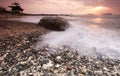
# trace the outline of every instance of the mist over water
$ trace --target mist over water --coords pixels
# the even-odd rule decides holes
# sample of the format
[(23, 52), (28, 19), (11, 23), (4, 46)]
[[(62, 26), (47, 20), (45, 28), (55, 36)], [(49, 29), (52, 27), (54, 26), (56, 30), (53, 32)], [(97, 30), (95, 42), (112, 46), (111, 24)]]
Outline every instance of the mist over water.
[[(116, 16), (98, 17), (87, 17), (81, 16), (83, 17), (63, 17), (65, 18), (69, 21), (70, 27), (65, 31), (60, 32), (53, 31), (47, 34), (42, 36), (42, 42), (38, 43), (36, 47), (34, 48), (39, 49), (40, 49), (44, 47), (49, 45), (53, 49), (61, 47), (65, 45), (69, 47), (77, 50), (80, 54), (81, 55), (85, 55), (89, 57), (96, 57), (100, 55), (111, 58), (120, 59), (120, 16)], [(39, 21), (42, 17), (40, 16), (28, 16), (30, 17), (26, 17), (17, 19), (18, 21), (27, 22), (38, 23)], [(14, 18), (10, 20), (16, 20)], [(50, 52), (52, 52), (51, 50)]]
[(74, 20), (70, 19), (69, 21), (70, 25), (70, 28), (65, 31), (61, 32), (51, 32), (47, 34), (42, 36), (43, 41), (41, 42), (43, 43), (38, 43), (36, 47), (38, 49), (48, 45), (52, 47), (53, 48), (57, 48), (61, 47), (65, 45), (70, 47), (71, 48), (76, 49), (80, 54), (81, 55), (85, 55), (89, 57), (96, 57), (102, 55), (100, 56), (106, 57), (118, 59), (120, 59), (120, 30), (117, 28), (119, 28), (119, 21), (118, 19), (118, 23), (116, 23), (117, 21), (117, 19), (114, 23), (114, 18), (112, 22), (111, 20), (106, 21), (101, 18), (95, 18), (86, 20), (77, 18), (79, 19)]

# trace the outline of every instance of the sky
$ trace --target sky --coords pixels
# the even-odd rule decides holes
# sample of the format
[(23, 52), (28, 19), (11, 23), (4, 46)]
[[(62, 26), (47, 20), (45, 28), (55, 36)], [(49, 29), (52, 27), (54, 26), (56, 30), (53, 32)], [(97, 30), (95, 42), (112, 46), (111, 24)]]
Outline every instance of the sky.
[(120, 14), (120, 0), (0, 0), (0, 6), (6, 7), (8, 10), (8, 7), (7, 6), (14, 2), (18, 2), (20, 3), (22, 8), (23, 8), (25, 13), (40, 14), (42, 13), (47, 14), (47, 13), (52, 14), (101, 14), (110, 12), (114, 14)]

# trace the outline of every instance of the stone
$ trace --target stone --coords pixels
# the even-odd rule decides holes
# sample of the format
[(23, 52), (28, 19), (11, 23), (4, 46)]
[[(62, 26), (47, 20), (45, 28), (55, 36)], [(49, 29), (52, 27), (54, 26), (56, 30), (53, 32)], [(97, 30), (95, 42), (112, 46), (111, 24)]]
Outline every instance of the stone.
[(86, 66), (84, 66), (80, 69), (82, 69), (82, 73), (86, 73), (87, 71)]
[(58, 68), (60, 67), (60, 64), (56, 64), (55, 67)]
[(1, 58), (0, 56), (0, 61), (4, 60), (4, 59), (3, 55)]
[(106, 67), (103, 67), (103, 68), (105, 71), (108, 70)]
[(47, 69), (53, 66), (53, 64), (51, 60), (49, 60), (50, 61), (46, 64), (43, 64), (42, 68), (43, 66), (43, 69)]
[(63, 18), (59, 17), (43, 17), (38, 24), (39, 25), (44, 27), (50, 30), (61, 31), (65, 31), (69, 26), (69, 24), (67, 20)]
[[(0, 76), (68, 76), (66, 75), (71, 76), (120, 76), (120, 60), (116, 59), (115, 60), (113, 59), (105, 58), (105, 59), (101, 57), (102, 58), (91, 58), (84, 56), (79, 55), (75, 52), (76, 50), (68, 48), (67, 46), (61, 47), (60, 47), (57, 49), (55, 49), (58, 52), (52, 53), (50, 52), (55, 50), (50, 49), (48, 45), (44, 48), (37, 50), (38, 49), (33, 49), (36, 44), (37, 41), (34, 42), (34, 40), (38, 39), (36, 37), (40, 37), (39, 36), (38, 34), (35, 38), (32, 35), (25, 34), (24, 36), (20, 36), (15, 41), (13, 37), (9, 39), (10, 38), (6, 38), (10, 41), (4, 40), (6, 41), (0, 41), (0, 43), (3, 47), (2, 48), (0, 52)], [(26, 38), (24, 41), (29, 42), (29, 40), (31, 44), (26, 43), (26, 44), (23, 43), (23, 39)], [(21, 46), (17, 47), (16, 46), (17, 44), (21, 44)], [(4, 46), (1, 44), (5, 44), (5, 46)], [(32, 38), (34, 38), (34, 39), (32, 41)], [(28, 47), (29, 47), (31, 48), (25, 48)], [(8, 46), (10, 47), (5, 47)], [(34, 46), (32, 47), (29, 46)], [(52, 49), (52, 46), (50, 46), (51, 47)], [(24, 51), (26, 52), (23, 52)]]
[(17, 72), (13, 74), (15, 75), (13, 76), (19, 76), (21, 75)]
[(13, 73), (20, 71), (16, 68), (14, 68), (13, 67), (12, 72), (15, 72)]
[(33, 76), (33, 73), (28, 73), (29, 76)]
[(2, 69), (2, 67), (0, 67), (0, 72)]
[(2, 67), (2, 70), (7, 71), (8, 69), (8, 67), (4, 65), (0, 66)]
[(66, 69), (67, 71), (71, 71), (72, 69), (72, 67), (67, 67)]
[(61, 59), (61, 56), (57, 56), (56, 59), (59, 59), (57, 60)]

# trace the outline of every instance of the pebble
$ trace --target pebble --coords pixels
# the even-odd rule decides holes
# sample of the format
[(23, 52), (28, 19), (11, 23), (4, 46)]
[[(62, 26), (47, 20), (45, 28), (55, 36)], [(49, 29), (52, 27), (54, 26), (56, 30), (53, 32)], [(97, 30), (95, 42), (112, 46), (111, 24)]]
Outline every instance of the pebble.
[(107, 71), (109, 70), (105, 67), (102, 68), (106, 71)]
[(2, 56), (1, 58), (0, 56), (0, 61), (4, 60), (4, 56)]
[(2, 71), (2, 67), (0, 67), (0, 71)]
[(59, 60), (60, 59), (62, 59), (61, 56), (60, 56), (55, 57)]
[(47, 64), (43, 64), (42, 68), (46, 70), (47, 68), (48, 70), (48, 65)]
[(55, 67), (58, 68), (60, 67), (60, 64), (56, 64)]
[(29, 76), (33, 76), (33, 73), (28, 73)]
[[(35, 32), (31, 34), (29, 34), (25, 33), (16, 37), (9, 37), (2, 39), (0, 39), (0, 50), (1, 48), (0, 55), (0, 76), (9, 76), (10, 73), (10, 76), (120, 76), (120, 60), (105, 58), (100, 57), (95, 59), (93, 58), (89, 58), (85, 56), (81, 56), (76, 52), (72, 51), (70, 50), (73, 50), (66, 46), (61, 47), (57, 49), (56, 48), (57, 52), (53, 53), (49, 52), (53, 50), (48, 48), (50, 47), (48, 46), (44, 47), (46, 48), (41, 49), (37, 49), (37, 50), (33, 48), (35, 46), (39, 39), (40, 34), (39, 32)], [(10, 47), (7, 47), (8, 46)]]
[(45, 69), (45, 70), (53, 66), (52, 62), (50, 60), (49, 63), (45, 64), (43, 64), (43, 69)]
[(14, 73), (18, 72), (19, 70), (17, 68), (13, 68), (11, 71)]

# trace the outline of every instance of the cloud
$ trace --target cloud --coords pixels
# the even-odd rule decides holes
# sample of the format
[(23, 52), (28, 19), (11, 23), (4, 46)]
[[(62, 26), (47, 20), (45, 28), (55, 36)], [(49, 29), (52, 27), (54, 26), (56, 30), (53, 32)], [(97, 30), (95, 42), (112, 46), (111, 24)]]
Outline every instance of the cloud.
[(119, 11), (120, 13), (120, 0), (71, 0), (74, 1), (79, 2), (79, 3), (83, 2), (84, 6), (91, 6), (95, 7), (99, 6), (108, 7), (110, 9), (105, 11), (106, 12), (111, 12), (116, 14), (120, 14)]
[(81, 1), (85, 4), (83, 5), (90, 6), (102, 6), (100, 5), (107, 7), (117, 8), (120, 7), (120, 0), (72, 0), (75, 1), (80, 2)]
[[(0, 5), (8, 7), (6, 6), (10, 5), (12, 2), (16, 1), (20, 3), (21, 5), (25, 10), (24, 12), (39, 13), (78, 13), (76, 14), (81, 13), (91, 13), (93, 12), (89, 10), (92, 9), (96, 7), (101, 6), (108, 8), (109, 8), (109, 12), (118, 13), (120, 12), (120, 0), (18, 0), (20, 1), (16, 0), (0, 0)], [(105, 10), (108, 11), (108, 9)]]

